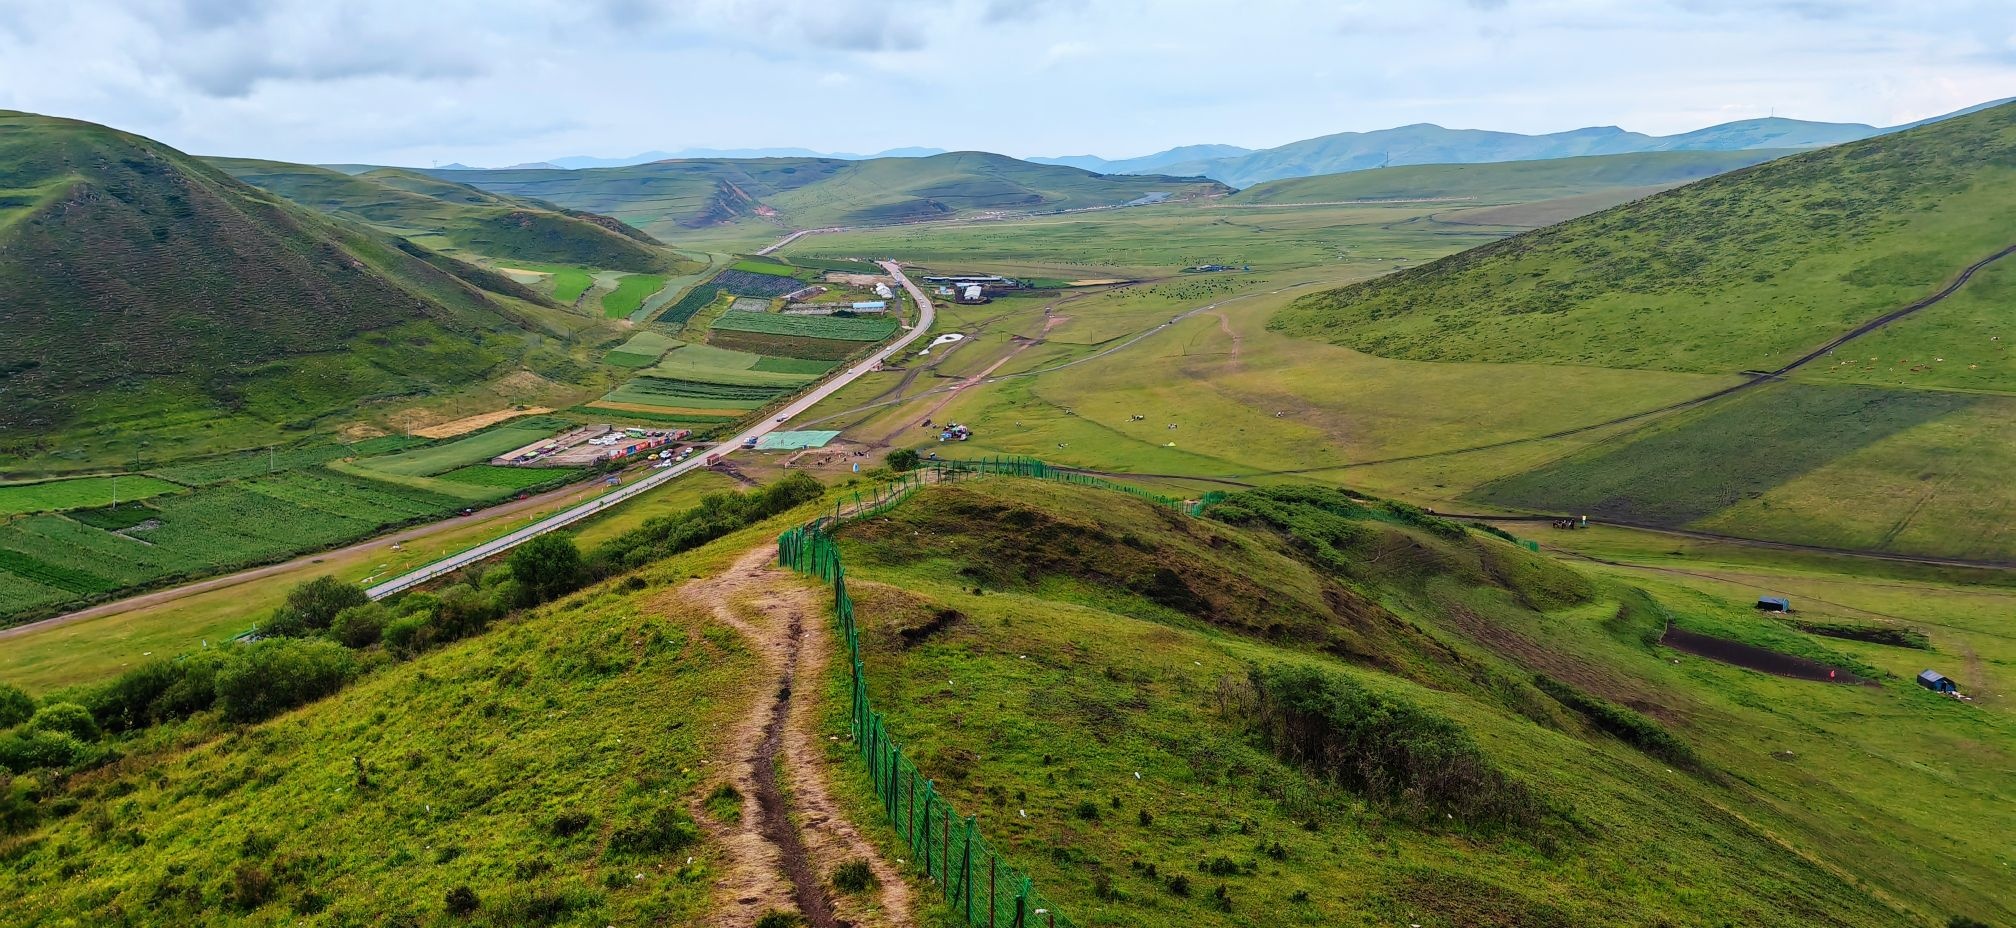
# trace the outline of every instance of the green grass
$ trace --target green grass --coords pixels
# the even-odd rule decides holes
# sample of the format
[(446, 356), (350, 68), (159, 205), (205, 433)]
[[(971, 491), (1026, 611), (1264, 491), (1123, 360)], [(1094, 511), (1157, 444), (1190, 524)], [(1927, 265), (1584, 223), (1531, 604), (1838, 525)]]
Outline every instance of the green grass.
[(358, 465), (369, 470), (403, 476), (434, 476), (467, 465), (478, 463), (551, 435), (554, 429), (517, 423), (483, 431), (470, 436), (427, 447), (364, 459)]
[[(148, 140), (79, 122), (5, 112), (0, 167), (10, 186), (63, 189), (61, 198), (7, 199), (0, 214), (0, 288), (12, 295), (0, 324), (0, 423), (0, 468), (15, 474), (130, 466), (136, 448), (156, 459), (298, 439), (354, 420), (362, 407), (393, 401), (402, 404), (480, 384), (508, 360), (529, 352), (535, 295), (498, 276), (360, 225), (326, 216), (241, 184), (209, 164)], [(88, 197), (88, 191), (121, 190), (118, 198)]]
[(128, 501), (174, 492), (182, 488), (173, 483), (140, 475), (126, 475), (118, 477), (93, 477), (20, 484), (0, 484), (0, 516), (107, 506), (116, 501)]
[(1274, 321), (1282, 330), (1388, 356), (1430, 360), (1530, 361), (1711, 372), (1774, 368), (1866, 320), (1928, 294), (1962, 268), (2010, 244), (2006, 229), (1997, 220), (2011, 185), (2007, 154), (2016, 146), (2016, 107), (2004, 106), (1913, 130), (1772, 161), (1442, 260), (1436, 264), (1306, 299)]
[(791, 391), (789, 386), (751, 384), (723, 384), (681, 379), (641, 376), (631, 380), (603, 398), (604, 402), (631, 403), (679, 408), (747, 410), (759, 407)]
[(663, 275), (641, 274), (629, 274), (619, 279), (616, 288), (602, 297), (602, 306), (606, 317), (613, 318), (626, 318), (639, 309), (645, 299), (664, 287), (668, 278)]
[(784, 263), (766, 260), (746, 259), (730, 265), (731, 270), (743, 271), (752, 273), (788, 277), (796, 277), (801, 273), (800, 269)]
[(382, 168), (354, 175), (318, 167), (247, 159), (215, 158), (204, 159), (242, 180), (315, 210), (375, 225), (390, 233), (418, 239), (447, 251), (509, 262), (535, 262), (651, 273), (681, 268), (685, 263), (645, 234), (602, 216), (555, 209), (397, 168)]
[[(568, 919), (601, 924), (698, 923), (712, 913), (725, 852), (703, 836), (673, 858), (622, 852), (609, 836), (708, 793), (720, 779), (704, 762), (727, 748), (720, 735), (756, 691), (758, 661), (746, 645), (694, 608), (657, 612), (640, 626), (626, 596), (593, 589), (480, 637), (376, 672), (334, 697), (263, 724), (219, 737), (201, 721), (134, 746), (148, 760), (109, 775), (108, 790), (81, 792), (78, 813), (46, 822), (0, 876), (23, 926), (100, 921), (116, 908), (135, 924), (248, 924), (303, 917), (364, 923), (439, 918), (449, 889), (468, 885), (480, 900), (479, 918), (529, 925), (557, 909)], [(720, 565), (723, 556), (710, 550), (676, 558), (645, 573), (652, 588)], [(268, 900), (233, 889), (239, 886), (271, 886)], [(87, 876), (65, 870), (77, 860), (93, 861)], [(120, 820), (115, 832), (92, 828), (108, 815)], [(586, 824), (574, 830), (555, 826), (564, 815)], [(737, 535), (735, 553), (754, 541)], [(127, 840), (145, 834), (144, 850)]]
[(830, 371), (836, 366), (834, 362), (824, 360), (763, 356), (752, 366), (751, 370), (767, 372), (812, 375), (822, 375)]
[(517, 490), (563, 483), (577, 476), (581, 472), (569, 469), (506, 467), (483, 464), (463, 466), (439, 476), (441, 480), (475, 486)]
[[(350, 542), (389, 527), (440, 518), (467, 506), (465, 497), (317, 469), (288, 471), (266, 477), (248, 478), (190, 492), (160, 496), (145, 502), (146, 525), (135, 523), (136, 513), (122, 513), (118, 525), (134, 525), (120, 534), (57, 514), (26, 516), (0, 525), (0, 577), (31, 583), (20, 598), (0, 603), (0, 622), (15, 622), (41, 614), (58, 605), (74, 605), (142, 588), (276, 560), (314, 549)], [(41, 589), (62, 591), (60, 598), (36, 592)]]
[(1474, 494), (1480, 501), (1517, 508), (1673, 526), (1685, 525), (1754, 497), (1853, 451), (1939, 418), (1961, 412), (1978, 400), (1974, 396), (1854, 387), (1822, 387), (1778, 383), (1664, 422), (1631, 437), (1485, 487)]
[(1438, 198), (1480, 203), (1508, 203), (1547, 200), (1621, 188), (1659, 188), (1690, 182), (1794, 153), (1792, 149), (1755, 149), (1735, 151), (1690, 151), (1650, 152), (1469, 164), (1415, 164), (1269, 181), (1245, 188), (1227, 199), (1228, 204), (1279, 204), (1383, 199)]
[[(784, 223), (799, 228), (956, 216), (996, 210), (1045, 211), (1126, 203), (1153, 191), (1189, 196), (1223, 193), (1228, 189), (1216, 183), (1141, 176), (1099, 176), (1069, 168), (1034, 164), (992, 154), (965, 152), (922, 158), (892, 158), (857, 161), (805, 158), (685, 160), (581, 171), (523, 170), (458, 171), (446, 176), (494, 194), (535, 199), (610, 216), (667, 239), (703, 234), (722, 224), (754, 217), (757, 203), (777, 209)], [(773, 225), (769, 233), (746, 238), (775, 240)]]
[[(1438, 540), (1405, 527), (1343, 520), (1354, 595), (1323, 592), (1336, 581), (1260, 531), (1180, 525), (1158, 512), (1110, 494), (1001, 481), (928, 492), (882, 519), (846, 531), (843, 547), (865, 631), (870, 688), (894, 735), (961, 810), (1077, 924), (1572, 925), (1630, 921), (1706, 924), (1769, 922), (1796, 908), (1805, 919), (1870, 925), (1940, 923), (1951, 913), (2006, 919), (1995, 834), (2008, 815), (1995, 798), (2008, 774), (1967, 744), (2009, 725), (2005, 714), (1962, 711), (1905, 685), (1877, 690), (1783, 681), (1688, 658), (1679, 664), (1641, 642), (1641, 620), (1600, 584), (1585, 605), (1535, 608), (1517, 600), (1561, 603), (1553, 585), (1490, 565), (1500, 542)], [(1320, 667), (1376, 694), (1452, 719), (1496, 765), (1547, 802), (1551, 823), (1509, 833), (1420, 819), (1283, 762), (1254, 737), (1236, 686), (1252, 665)], [(1711, 772), (1691, 774), (1649, 751), (1659, 731), (1696, 754)], [(1531, 683), (1535, 666), (1599, 703), (1551, 696)], [(846, 688), (836, 679), (828, 691), (829, 719), (844, 716)], [(1677, 596), (1669, 608), (1692, 616), (1700, 600)], [(830, 755), (862, 778), (845, 744)], [(1285, 628), (1246, 618), (1278, 609)], [(1211, 894), (1222, 883), (1232, 904), (1224, 912)], [(1169, 888), (1177, 874), (1190, 881), (1187, 897)], [(1265, 576), (1265, 598), (1244, 587)], [(1305, 626), (1287, 617), (1334, 615)]]
[(849, 341), (879, 341), (896, 332), (897, 324), (894, 320), (859, 317), (815, 316), (790, 316), (750, 313), (729, 313), (716, 320), (711, 327), (715, 330)]
[(151, 474), (186, 485), (199, 486), (275, 472), (313, 467), (342, 458), (380, 454), (428, 444), (429, 440), (411, 436), (395, 435), (342, 444), (323, 443), (285, 449), (243, 451), (151, 469)]

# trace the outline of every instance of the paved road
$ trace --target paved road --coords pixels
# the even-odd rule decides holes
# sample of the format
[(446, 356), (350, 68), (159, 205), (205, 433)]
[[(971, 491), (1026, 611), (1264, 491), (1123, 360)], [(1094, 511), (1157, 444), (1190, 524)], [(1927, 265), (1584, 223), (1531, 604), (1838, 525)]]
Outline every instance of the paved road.
[(829, 232), (847, 231), (842, 227), (831, 227), (827, 228), (799, 230), (790, 233), (775, 243), (758, 250), (755, 254), (761, 256), (769, 255), (806, 235)]
[[(498, 554), (538, 536), (586, 519), (617, 503), (649, 491), (688, 472), (704, 466), (709, 455), (697, 455), (687, 461), (658, 471), (640, 480), (491, 541), (367, 589), (367, 595), (374, 600), (395, 594)], [(767, 421), (760, 422), (721, 444), (712, 454), (726, 455), (738, 452), (745, 441), (766, 435), (877, 367), (927, 333), (935, 321), (935, 307), (922, 289), (903, 274), (900, 267), (893, 262), (879, 262), (910, 294), (919, 308), (919, 319), (909, 331), (868, 358), (825, 381), (789, 404)]]

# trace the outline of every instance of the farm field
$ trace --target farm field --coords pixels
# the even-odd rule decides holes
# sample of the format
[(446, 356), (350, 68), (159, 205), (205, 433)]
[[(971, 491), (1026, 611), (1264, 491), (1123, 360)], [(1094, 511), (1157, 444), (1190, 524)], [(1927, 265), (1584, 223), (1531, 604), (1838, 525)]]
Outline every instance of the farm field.
[(604, 315), (609, 318), (627, 318), (637, 311), (646, 299), (665, 287), (668, 279), (665, 275), (641, 274), (630, 274), (619, 278), (615, 288), (601, 297), (601, 304)]
[(178, 491), (183, 488), (167, 481), (139, 475), (125, 475), (118, 477), (90, 477), (17, 484), (0, 483), (0, 517), (29, 513), (109, 506), (115, 502), (145, 498)]
[[(141, 504), (145, 511), (122, 509), (115, 518), (71, 517), (53, 514), (31, 516), (0, 524), (0, 588), (13, 587), (15, 594), (0, 607), (0, 621), (12, 622), (54, 606), (80, 603), (127, 590), (275, 560), (301, 552), (358, 539), (387, 527), (446, 516), (467, 505), (463, 498), (317, 469), (248, 478), (193, 492), (162, 496)], [(94, 527), (93, 521), (118, 529)]]
[(631, 369), (651, 366), (668, 351), (680, 344), (677, 339), (658, 331), (644, 330), (638, 332), (604, 356), (604, 363)]
[(884, 340), (897, 330), (897, 322), (888, 319), (828, 316), (792, 316), (752, 313), (729, 313), (714, 321), (712, 328), (716, 331), (731, 331), (808, 338), (868, 342)]
[(535, 420), (522, 420), (450, 442), (366, 459), (358, 465), (369, 470), (400, 476), (433, 476), (467, 465), (479, 463), (552, 434), (558, 428), (564, 427), (564, 422), (539, 417)]

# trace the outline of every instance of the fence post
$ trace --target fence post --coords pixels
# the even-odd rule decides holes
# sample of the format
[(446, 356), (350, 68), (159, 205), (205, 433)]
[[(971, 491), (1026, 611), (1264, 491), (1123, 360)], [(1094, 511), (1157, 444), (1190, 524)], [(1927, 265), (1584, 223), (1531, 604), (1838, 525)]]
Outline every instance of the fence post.
[(998, 854), (989, 853), (989, 900), (987, 906), (987, 916), (988, 928), (995, 928), (995, 923), (997, 908), (997, 896)]
[(973, 867), (972, 862), (972, 845), (975, 817), (968, 816), (965, 823), (964, 848), (962, 854), (962, 888), (965, 899), (965, 915), (967, 924), (972, 925), (972, 912), (974, 892), (972, 886)]

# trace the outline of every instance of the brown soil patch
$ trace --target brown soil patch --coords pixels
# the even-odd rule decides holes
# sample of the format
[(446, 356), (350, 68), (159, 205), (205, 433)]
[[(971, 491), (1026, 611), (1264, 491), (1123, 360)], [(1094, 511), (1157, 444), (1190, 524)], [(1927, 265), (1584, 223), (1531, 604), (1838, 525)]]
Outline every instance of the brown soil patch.
[(549, 413), (554, 410), (549, 407), (532, 406), (524, 408), (508, 408), (452, 420), (412, 431), (415, 436), (433, 439), (447, 438), (472, 432), (517, 417)]
[[(798, 911), (813, 928), (838, 928), (843, 925), (909, 927), (913, 922), (908, 884), (841, 812), (820, 764), (816, 695), (832, 652), (831, 637), (815, 591), (775, 564), (775, 548), (767, 544), (751, 550), (718, 576), (686, 583), (671, 594), (682, 603), (700, 605), (749, 640), (774, 682), (733, 727), (727, 739), (734, 758), (729, 781), (746, 799), (740, 822), (717, 822), (695, 809), (732, 858), (728, 875), (721, 880), (714, 925), (744, 928), (772, 909)], [(856, 859), (868, 861), (881, 886), (856, 898), (831, 892), (828, 877), (839, 864)]]
[(1845, 670), (1816, 661), (1738, 642), (1688, 631), (1677, 627), (1669, 627), (1660, 642), (1681, 651), (1732, 665), (1785, 677), (1820, 682), (1853, 683), (1869, 682)]

